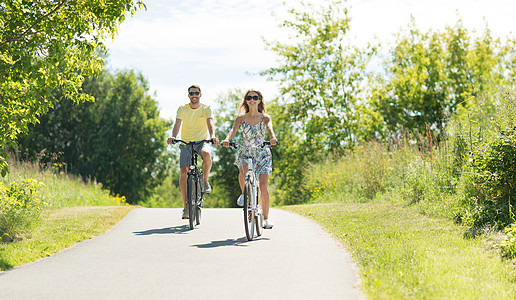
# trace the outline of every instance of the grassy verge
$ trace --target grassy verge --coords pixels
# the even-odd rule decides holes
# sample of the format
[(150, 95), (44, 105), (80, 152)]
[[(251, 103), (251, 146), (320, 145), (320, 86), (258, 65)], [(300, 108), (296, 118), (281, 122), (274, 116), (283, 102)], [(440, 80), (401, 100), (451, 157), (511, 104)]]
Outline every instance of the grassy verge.
[(516, 299), (516, 271), (514, 264), (502, 261), (497, 250), (491, 247), (492, 243), (489, 238), (465, 239), (463, 228), (446, 219), (432, 218), (422, 215), (413, 209), (392, 204), (364, 203), (340, 203), (338, 204), (320, 204), (285, 207), (285, 209), (311, 218), (332, 234), (348, 248), (359, 265), (362, 282), (362, 289), (373, 299)]
[(94, 207), (70, 207), (43, 211), (42, 216), (41, 223), (33, 230), (28, 238), (17, 242), (9, 243), (0, 243), (0, 270), (7, 270), (20, 265), (31, 262), (50, 255), (71, 246), (76, 243), (83, 240), (89, 239), (106, 231), (127, 215), (127, 213), (135, 207), (129, 206), (110, 206)]

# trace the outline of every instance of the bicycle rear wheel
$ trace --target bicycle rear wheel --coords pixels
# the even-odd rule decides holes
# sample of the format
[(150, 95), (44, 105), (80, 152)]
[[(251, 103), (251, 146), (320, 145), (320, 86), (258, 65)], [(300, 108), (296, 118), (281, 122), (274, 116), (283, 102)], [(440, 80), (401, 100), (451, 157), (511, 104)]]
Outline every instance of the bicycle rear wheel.
[(188, 205), (189, 221), (190, 229), (193, 230), (195, 225), (196, 212), (197, 208), (197, 202), (196, 197), (197, 199), (196, 190), (196, 181), (193, 175), (189, 176), (188, 175), (187, 184), (187, 201)]
[(255, 218), (253, 207), (253, 199), (252, 186), (250, 182), (246, 182), (244, 190), (244, 204), (243, 208), (244, 216), (244, 223), (247, 240), (250, 241), (254, 238), (254, 234)]

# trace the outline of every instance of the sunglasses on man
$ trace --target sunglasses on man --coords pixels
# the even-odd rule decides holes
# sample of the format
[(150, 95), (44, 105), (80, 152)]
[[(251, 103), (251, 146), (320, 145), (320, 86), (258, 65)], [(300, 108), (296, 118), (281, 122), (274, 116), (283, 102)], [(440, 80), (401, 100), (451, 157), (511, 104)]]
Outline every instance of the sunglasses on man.
[(199, 95), (201, 93), (199, 92), (189, 92), (190, 97), (191, 96), (195, 95)]

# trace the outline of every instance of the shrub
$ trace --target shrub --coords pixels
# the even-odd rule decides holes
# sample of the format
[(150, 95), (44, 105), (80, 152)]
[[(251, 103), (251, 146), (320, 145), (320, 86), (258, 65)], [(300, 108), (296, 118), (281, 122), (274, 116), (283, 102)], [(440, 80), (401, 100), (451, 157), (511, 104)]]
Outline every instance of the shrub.
[(514, 211), (516, 203), (516, 127), (501, 132), (501, 136), (473, 152), (469, 167), (469, 171), (464, 201), (467, 208), (464, 214), (464, 218), (469, 221), (470, 225), (475, 228), (479, 228), (489, 226), (493, 226), (498, 229), (502, 229), (515, 222), (516, 220)]
[(37, 196), (36, 189), (40, 183), (30, 180), (26, 180), (18, 183), (12, 183), (7, 187), (0, 181), (0, 239), (4, 242), (9, 242), (14, 240), (24, 234), (28, 233), (29, 231), (39, 218), (41, 208), (44, 204)]
[(500, 242), (501, 256), (505, 258), (511, 259), (516, 257), (516, 224), (513, 223), (512, 225), (504, 230), (504, 233), (507, 235), (501, 243)]

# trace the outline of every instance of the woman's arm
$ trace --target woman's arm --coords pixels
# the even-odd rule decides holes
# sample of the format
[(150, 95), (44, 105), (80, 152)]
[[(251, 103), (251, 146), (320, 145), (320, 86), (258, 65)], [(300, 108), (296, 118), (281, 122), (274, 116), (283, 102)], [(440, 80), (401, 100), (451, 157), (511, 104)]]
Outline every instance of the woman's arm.
[(234, 124), (232, 128), (229, 132), (226, 137), (222, 142), (223, 146), (228, 147), (229, 147), (229, 140), (230, 140), (235, 137), (236, 134), (239, 128), (242, 123), (243, 119), (243, 115), (239, 115), (235, 120)]
[(266, 114), (264, 114), (264, 122), (266, 126), (266, 128), (270, 138), (271, 145), (273, 145), (277, 144), (277, 139), (273, 130), (272, 121), (270, 116)]

